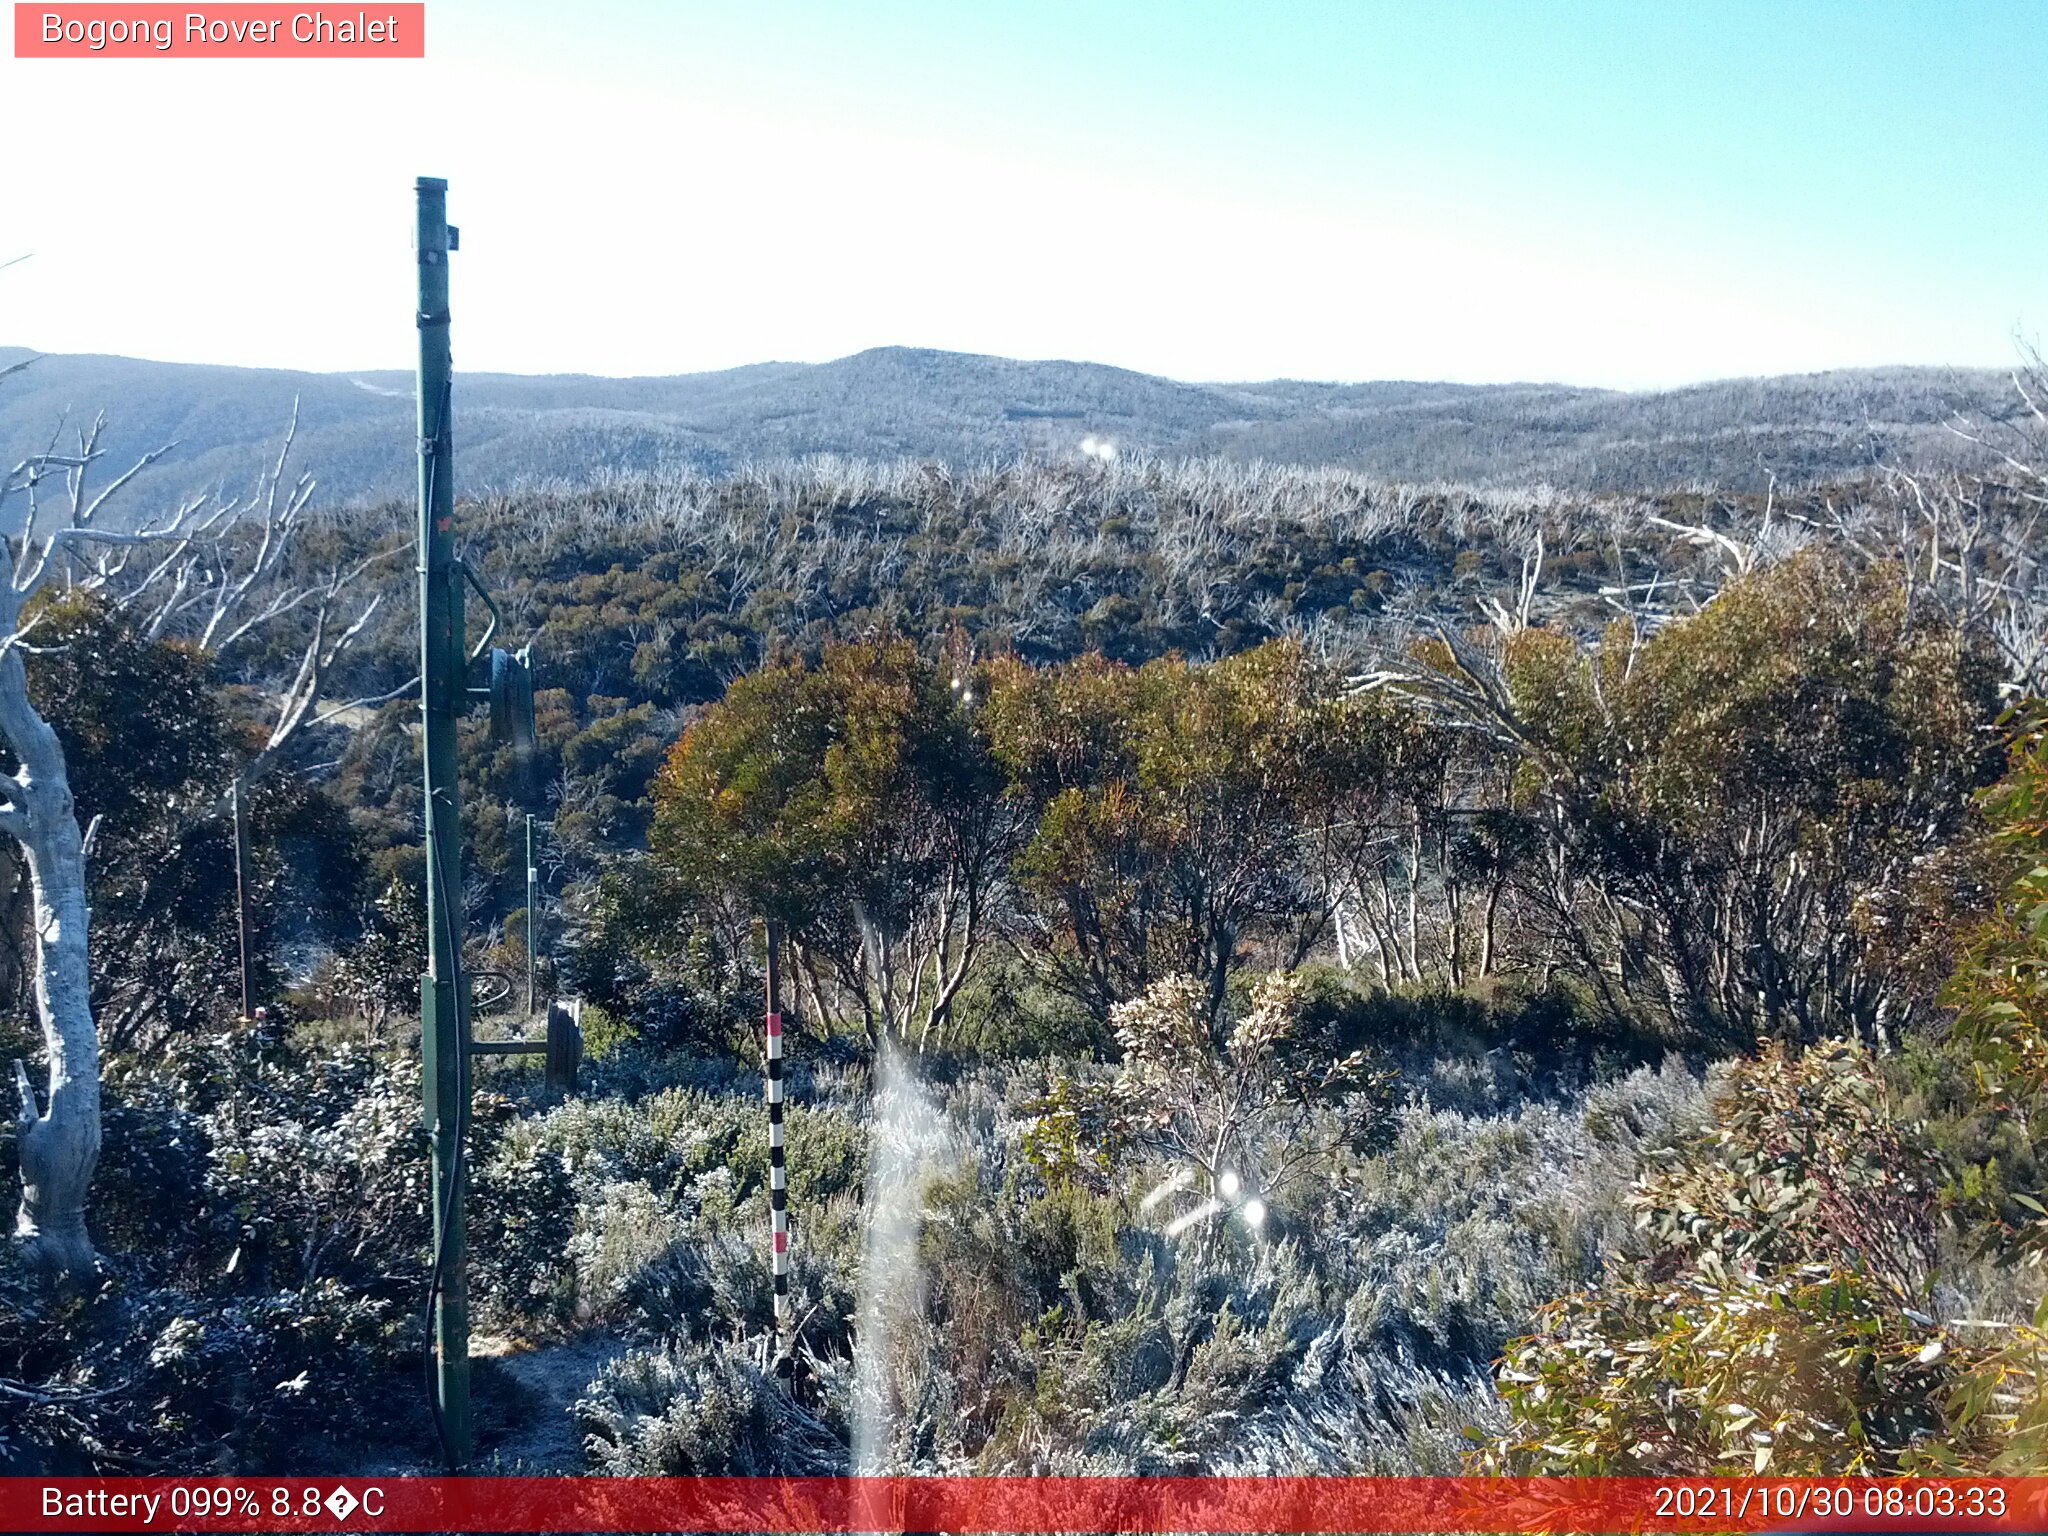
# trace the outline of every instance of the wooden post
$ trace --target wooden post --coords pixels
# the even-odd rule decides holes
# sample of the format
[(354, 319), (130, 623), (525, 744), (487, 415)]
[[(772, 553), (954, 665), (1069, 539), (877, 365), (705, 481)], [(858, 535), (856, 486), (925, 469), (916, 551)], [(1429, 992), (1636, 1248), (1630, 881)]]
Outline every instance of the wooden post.
[(545, 1038), (544, 1082), (547, 1089), (567, 1096), (574, 1093), (581, 1059), (580, 999), (567, 1004), (558, 999), (548, 1005)]

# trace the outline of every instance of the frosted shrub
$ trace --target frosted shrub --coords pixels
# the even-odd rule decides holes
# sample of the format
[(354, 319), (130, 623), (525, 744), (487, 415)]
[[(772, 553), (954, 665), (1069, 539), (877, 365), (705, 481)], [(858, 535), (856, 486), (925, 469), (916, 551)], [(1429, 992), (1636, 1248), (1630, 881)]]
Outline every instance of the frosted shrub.
[[(1069, 1186), (1061, 1197), (1014, 1205), (1015, 1178), (984, 1174), (961, 1219), (985, 1246), (976, 1258), (947, 1245), (937, 1299), (954, 1319), (969, 1314), (962, 1291), (988, 1289), (977, 1318), (1040, 1304), (1011, 1357), (953, 1345), (952, 1387), (1002, 1393), (1006, 1373), (1022, 1394), (977, 1455), (992, 1472), (1454, 1472), (1473, 1433), (1496, 1434), (1505, 1420), (1488, 1374), (1493, 1360), (1549, 1300), (1589, 1280), (1630, 1235), (1629, 1191), (1642, 1149), (1705, 1117), (1700, 1086), (1676, 1064), (1639, 1072), (1567, 1103), (1524, 1103), (1510, 1113), (1470, 1116), (1411, 1102), (1395, 1114), (1386, 1145), (1376, 1152), (1351, 1151), (1281, 1198), (1258, 1234), (1233, 1219), (1170, 1238), (1136, 1198), (1160, 1176), (1159, 1164), (1112, 1163), (1109, 1199)], [(1288, 1133), (1330, 1137), (1336, 1126), (1313, 1113)], [(1002, 1262), (1007, 1252), (1044, 1253), (1043, 1267)], [(1008, 1135), (1028, 1140), (1042, 1124), (1010, 1122)], [(1072, 1234), (1047, 1252), (1046, 1233)], [(1246, 1156), (1267, 1153), (1254, 1135)]]
[(504, 1140), (505, 1156), (529, 1156), (540, 1149), (558, 1153), (583, 1192), (593, 1193), (610, 1182), (637, 1180), (665, 1193), (674, 1190), (681, 1170), (680, 1152), (656, 1131), (648, 1112), (624, 1099), (573, 1099), (543, 1115), (508, 1128)]
[[(672, 1088), (637, 1099), (576, 1099), (508, 1131), (505, 1146), (518, 1156), (540, 1147), (559, 1151), (576, 1177), (586, 1200), (606, 1183), (629, 1179), (643, 1182), (665, 1200), (685, 1200), (693, 1180), (720, 1169), (731, 1172), (735, 1201), (749, 1200), (765, 1193), (768, 1167), (766, 1117), (760, 1106), (758, 1078), (748, 1077), (743, 1093), (715, 1094), (689, 1088)], [(862, 1171), (862, 1132), (851, 1116), (843, 1111), (791, 1103), (788, 1113), (792, 1194), (802, 1198), (821, 1197), (858, 1185)]]
[(760, 1334), (771, 1320), (771, 1283), (758, 1234), (729, 1230), (700, 1230), (672, 1241), (662, 1251), (644, 1259), (619, 1289), (637, 1316), (651, 1330), (674, 1341), (700, 1335), (718, 1325), (729, 1325), (735, 1333)]
[(427, 1244), (424, 1135), (419, 1128), (417, 1070), (352, 1048), (297, 1050), (243, 1031), (183, 1038), (109, 1076), (110, 1125), (137, 1152), (111, 1187), (120, 1231), (151, 1240), (112, 1262), (105, 1284), (69, 1297), (32, 1283), (11, 1251), (0, 1264), (0, 1348), (16, 1386), (0, 1394), (0, 1459), (60, 1472), (175, 1464), (241, 1473), (303, 1466), (343, 1433), (359, 1445), (367, 1427), (400, 1422), (418, 1401), (419, 1317)]
[(1029, 1339), (1041, 1362), (1032, 1401), (984, 1449), (980, 1462), (986, 1470), (1111, 1475), (1440, 1472), (1456, 1469), (1464, 1428), (1491, 1423), (1491, 1395), (1482, 1374), (1446, 1375), (1386, 1349), (1371, 1321), (1317, 1271), (1301, 1245), (1287, 1241), (1257, 1246), (1222, 1245), (1156, 1273), (1146, 1267), (1132, 1311), (1100, 1322), (1053, 1317)]
[[(1277, 1072), (1248, 1082), (1253, 1113), (1228, 1122), (1227, 1160), (1254, 1179), (1311, 1146), (1325, 1151), (1304, 1177), (1281, 1181), (1257, 1227), (1233, 1207), (1169, 1232), (1188, 1205), (1143, 1201), (1202, 1136), (1216, 1173), (1216, 1118), (1239, 1068), (1291, 1052), (1285, 1000), (1274, 987), (1212, 1034), (1194, 998), (1153, 997), (1148, 1017), (1128, 1016), (1122, 1066), (951, 1068), (927, 1093), (961, 1154), (925, 1188), (917, 1247), (921, 1300), (891, 1330), (878, 1464), (903, 1471), (1451, 1473), (1473, 1435), (1498, 1436), (1505, 1422), (1490, 1367), (1551, 1300), (1586, 1284), (1633, 1241), (1626, 1195), (1647, 1153), (1705, 1123), (1703, 1090), (1681, 1063), (1640, 1070), (1579, 1093), (1480, 1114), (1369, 1099), (1378, 1134), (1359, 1138), (1356, 1106)], [(580, 1405), (593, 1469), (625, 1473), (844, 1469), (864, 1235), (862, 1105), (792, 1111), (793, 1277), (802, 1409), (765, 1386), (770, 1324), (758, 1100), (674, 1088), (637, 1101), (566, 1105), (507, 1133), (505, 1147), (551, 1148), (572, 1170), (578, 1213), (570, 1261), (584, 1306), (664, 1342), (607, 1370)], [(1045, 1158), (1049, 1092), (1062, 1075), (1086, 1115), (1067, 1128), (1098, 1156), (1067, 1178)], [(1149, 1098), (1175, 1118), (1098, 1142), (1110, 1118), (1132, 1121)], [(1517, 1078), (1494, 1078), (1482, 1099), (1528, 1091)]]
[(1711, 1097), (1726, 1080), (1726, 1067), (1714, 1069), (1703, 1079), (1689, 1070), (1681, 1059), (1671, 1055), (1658, 1069), (1639, 1068), (1624, 1077), (1595, 1085), (1585, 1095), (1582, 1113), (1586, 1130), (1596, 1140), (1651, 1149), (1673, 1145), (1687, 1139), (1707, 1127)]
[(686, 1230), (684, 1220), (643, 1181), (618, 1181), (605, 1186), (598, 1200), (579, 1213), (579, 1229), (569, 1243), (568, 1256), (574, 1271), (580, 1305), (599, 1316), (615, 1315), (622, 1309), (632, 1288), (651, 1264), (665, 1256)]
[(630, 1354), (606, 1366), (574, 1409), (593, 1470), (610, 1475), (669, 1476), (845, 1475), (847, 1468), (845, 1443), (832, 1427), (793, 1403), (739, 1345), (717, 1342)]
[(158, 1305), (182, 1302), (181, 1316), (159, 1336), (151, 1355), (153, 1395), (143, 1427), (155, 1450), (178, 1445), (196, 1462), (201, 1455), (226, 1470), (280, 1469), (292, 1464), (296, 1453), (342, 1426), (358, 1426), (392, 1414), (408, 1380), (397, 1367), (399, 1328), (414, 1317), (412, 1305), (364, 1294), (329, 1276), (297, 1289), (272, 1291), (224, 1301), (157, 1295)]
[(470, 1201), (470, 1253), (474, 1299), (500, 1326), (545, 1325), (559, 1321), (573, 1304), (575, 1284), (568, 1253), (578, 1214), (575, 1185), (565, 1156), (558, 1150), (534, 1144), (530, 1138), (507, 1138), (510, 1142), (474, 1165)]
[[(478, 1161), (475, 1246), (480, 1299), (497, 1310), (501, 1322), (545, 1330), (569, 1317), (639, 1322), (660, 1334), (672, 1330), (679, 1313), (709, 1301), (737, 1324), (765, 1318), (767, 1273), (757, 1254), (765, 1238), (768, 1173), (766, 1121), (750, 1077), (745, 1096), (676, 1087), (638, 1099), (577, 1099), (508, 1126)], [(865, 1161), (859, 1125), (846, 1111), (791, 1105), (789, 1123), (792, 1198), (805, 1224), (843, 1192), (857, 1188)]]
[(418, 1075), (415, 1066), (381, 1066), (365, 1052), (343, 1050), (301, 1064), (260, 1064), (198, 1121), (211, 1149), (204, 1187), (219, 1209), (237, 1223), (241, 1262), (264, 1266), (273, 1279), (308, 1284), (325, 1275), (363, 1272), (366, 1252), (400, 1254), (424, 1239), (425, 1137), (418, 1124)]

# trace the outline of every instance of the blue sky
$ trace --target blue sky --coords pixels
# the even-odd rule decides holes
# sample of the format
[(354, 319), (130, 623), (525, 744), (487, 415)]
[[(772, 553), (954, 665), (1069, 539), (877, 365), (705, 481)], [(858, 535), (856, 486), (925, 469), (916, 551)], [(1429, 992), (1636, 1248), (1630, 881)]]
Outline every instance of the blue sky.
[(888, 343), (1104, 361), (1189, 378), (1537, 378), (1638, 387), (1720, 376), (1884, 363), (2007, 364), (2048, 318), (2048, 197), (2040, 167), (2048, 10), (2039, 4), (1304, 3), (757, 0), (719, 4), (429, 1), (425, 62), (0, 60), (0, 92), (18, 151), (0, 157), (0, 255), (35, 253), (0, 276), (0, 342), (182, 359), (339, 369), (406, 366), (410, 353), (403, 234), (412, 175), (445, 174), (466, 244), (456, 271), (461, 365), (510, 371), (683, 372), (773, 358), (818, 360)]

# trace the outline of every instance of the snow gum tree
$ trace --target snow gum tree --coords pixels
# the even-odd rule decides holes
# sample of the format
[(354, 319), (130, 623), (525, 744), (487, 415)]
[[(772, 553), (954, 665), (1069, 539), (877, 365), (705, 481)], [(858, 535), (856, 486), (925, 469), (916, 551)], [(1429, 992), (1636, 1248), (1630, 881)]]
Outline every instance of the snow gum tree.
[(656, 781), (651, 851), (702, 921), (721, 905), (731, 918), (758, 915), (780, 921), (793, 949), (793, 982), (818, 1021), (858, 1020), (872, 1044), (891, 1038), (922, 1049), (947, 1041), (955, 1001), (996, 921), (1022, 825), (985, 744), (971, 724), (976, 672), (963, 657), (934, 662), (906, 640), (891, 638), (828, 646), (817, 662), (770, 665), (741, 680), (683, 734)]

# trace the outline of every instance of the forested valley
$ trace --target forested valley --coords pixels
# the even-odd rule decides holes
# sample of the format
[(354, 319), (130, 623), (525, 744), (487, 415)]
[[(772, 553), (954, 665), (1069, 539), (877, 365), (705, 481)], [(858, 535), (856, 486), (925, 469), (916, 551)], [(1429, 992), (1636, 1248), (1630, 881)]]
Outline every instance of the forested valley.
[[(570, 1095), (526, 1058), (480, 1058), (469, 1193), (480, 1466), (510, 1472), (2022, 1472), (2047, 1458), (2043, 1093), (2048, 1093), (2048, 596), (2028, 443), (2003, 468), (1742, 492), (1482, 492), (1205, 459), (960, 468), (839, 461), (597, 482), (462, 503), (459, 542), (539, 676), (537, 753), (518, 759), (477, 719), (463, 743), (467, 949), (484, 1036), (519, 1033), (529, 957), (542, 996), (580, 999), (586, 1059)], [(0, 1261), (0, 1458), (10, 1470), (430, 1470), (434, 1433), (421, 1384), (429, 1220), (418, 1042), (424, 874), (412, 508), (324, 509), (283, 454), (232, 514), (130, 508), (122, 525), (177, 537), (16, 540), (21, 639), (1, 658), (61, 743), (84, 845), (99, 1150), (83, 1212), (90, 1248), (16, 1243)], [(23, 1100), (0, 1161), (21, 1166), (52, 1065), (36, 987), (43, 918), (24, 853), (0, 851), (0, 1026)], [(793, 1367), (775, 1361), (762, 1023), (767, 924), (784, 960)], [(121, 466), (50, 464), (39, 494), (81, 528)], [(250, 1016), (244, 1018), (232, 798), (249, 824)], [(541, 902), (527, 904), (526, 816), (538, 821)]]

